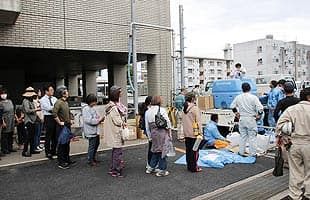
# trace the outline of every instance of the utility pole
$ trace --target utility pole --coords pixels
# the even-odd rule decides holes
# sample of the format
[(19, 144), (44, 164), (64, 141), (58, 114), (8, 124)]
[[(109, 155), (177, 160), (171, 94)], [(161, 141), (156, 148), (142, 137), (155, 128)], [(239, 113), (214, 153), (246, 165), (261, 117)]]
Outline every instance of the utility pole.
[(134, 92), (133, 90), (134, 96), (134, 104), (135, 114), (138, 114), (138, 90), (137, 73), (137, 61), (136, 44), (136, 28), (134, 22), (135, 24), (135, 0), (131, 0), (131, 19), (132, 27), (131, 25), (132, 43), (132, 54), (133, 58), (132, 62), (133, 68), (133, 80)]
[(185, 65), (184, 56), (184, 30), (183, 13), (183, 5), (179, 5), (179, 19), (180, 43), (180, 58), (181, 82), (181, 88), (184, 88), (185, 86), (185, 77), (184, 70)]
[(295, 75), (295, 81), (297, 81), (297, 76), (298, 78), (297, 73), (297, 41), (295, 41), (294, 44), (295, 48), (294, 55), (294, 61)]

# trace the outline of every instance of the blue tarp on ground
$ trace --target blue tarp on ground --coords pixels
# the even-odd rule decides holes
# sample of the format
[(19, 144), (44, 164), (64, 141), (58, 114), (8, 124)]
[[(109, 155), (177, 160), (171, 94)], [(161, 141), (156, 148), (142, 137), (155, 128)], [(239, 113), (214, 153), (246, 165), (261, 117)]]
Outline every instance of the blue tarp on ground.
[[(250, 164), (255, 163), (256, 159), (255, 157), (243, 157), (227, 150), (217, 150), (213, 149), (215, 150), (200, 150), (199, 152), (199, 156), (198, 165), (202, 167), (217, 168), (223, 168), (225, 164), (236, 163)], [(186, 165), (186, 155), (181, 156), (178, 160), (174, 162), (177, 164), (181, 164)]]

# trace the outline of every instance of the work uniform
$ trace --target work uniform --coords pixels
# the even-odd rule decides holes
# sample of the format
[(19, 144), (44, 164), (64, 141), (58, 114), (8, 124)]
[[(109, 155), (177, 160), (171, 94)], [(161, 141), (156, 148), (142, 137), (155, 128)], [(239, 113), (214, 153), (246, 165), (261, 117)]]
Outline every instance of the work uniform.
[[(296, 199), (302, 199), (302, 194), (307, 198), (310, 198), (310, 134), (310, 101), (302, 101), (301, 102), (286, 109), (279, 119), (277, 125), (276, 131), (278, 135), (281, 134), (281, 130), (286, 121), (292, 122), (294, 129), (291, 134), (290, 139), (292, 144), (289, 150), (289, 157), (288, 157), (290, 169), (289, 172), (289, 194), (291, 198)], [(304, 195), (302, 191), (303, 187), (305, 190)]]
[(256, 138), (258, 130), (257, 129), (256, 116), (258, 113), (263, 111), (263, 106), (260, 102), (257, 96), (253, 95), (248, 92), (238, 95), (233, 101), (230, 108), (237, 108), (239, 113), (240, 113), (239, 128), (240, 135), (239, 154), (244, 155), (245, 151), (245, 146), (248, 139), (249, 141), (249, 146), (250, 156), (255, 156), (256, 154)]

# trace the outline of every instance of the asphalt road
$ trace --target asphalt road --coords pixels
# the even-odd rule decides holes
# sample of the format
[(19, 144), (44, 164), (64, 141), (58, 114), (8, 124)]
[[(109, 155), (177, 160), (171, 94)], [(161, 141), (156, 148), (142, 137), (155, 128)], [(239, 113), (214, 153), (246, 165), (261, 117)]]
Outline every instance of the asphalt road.
[(96, 167), (89, 167), (86, 163), (86, 156), (80, 156), (73, 159), (77, 161), (77, 165), (67, 170), (58, 169), (55, 161), (51, 161), (31, 166), (23, 166), (15, 167), (10, 169), (0, 170), (0, 200), (20, 199), (24, 200), (49, 199), (65, 199), (69, 200), (84, 199), (105, 199), (109, 200), (120, 199), (130, 199), (134, 200), (143, 199), (165, 200), (188, 199), (210, 192), (253, 175), (257, 174), (273, 167), (273, 160), (263, 157), (259, 158), (255, 164), (233, 164), (225, 166), (223, 169), (216, 169), (204, 168), (202, 173), (191, 173), (187, 171), (185, 166), (172, 163), (181, 156), (179, 152), (176, 157), (169, 159), (168, 169), (172, 173), (166, 177), (157, 177), (145, 174), (145, 161), (147, 145), (126, 148), (124, 152), (124, 156), (126, 163), (124, 172), (125, 178), (114, 178), (107, 174), (110, 161), (110, 151), (100, 153), (99, 157), (101, 161), (100, 166)]

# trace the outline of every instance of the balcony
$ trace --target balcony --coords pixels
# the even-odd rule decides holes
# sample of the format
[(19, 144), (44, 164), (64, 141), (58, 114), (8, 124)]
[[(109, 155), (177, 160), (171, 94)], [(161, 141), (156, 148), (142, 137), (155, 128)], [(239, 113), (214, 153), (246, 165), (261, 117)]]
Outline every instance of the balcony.
[(20, 0), (0, 0), (0, 24), (9, 24), (11, 25), (15, 23), (21, 11), (21, 5)]

